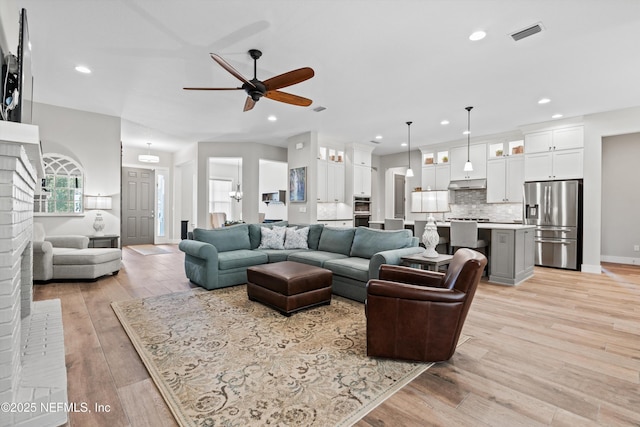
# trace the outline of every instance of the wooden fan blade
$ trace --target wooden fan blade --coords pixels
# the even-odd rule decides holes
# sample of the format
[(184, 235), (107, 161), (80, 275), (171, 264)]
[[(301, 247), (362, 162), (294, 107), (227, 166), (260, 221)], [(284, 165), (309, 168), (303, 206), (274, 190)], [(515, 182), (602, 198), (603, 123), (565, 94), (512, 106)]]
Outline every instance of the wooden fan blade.
[(277, 101), (294, 105), (303, 106), (308, 106), (312, 104), (312, 100), (302, 97), (284, 92), (279, 91), (275, 90), (265, 92), (267, 93), (264, 96), (270, 99)]
[(255, 88), (255, 85), (236, 70), (227, 62), (223, 58), (216, 54), (210, 53), (211, 58), (231, 74), (241, 81)]
[(222, 90), (239, 90), (243, 89), (241, 87), (237, 88), (221, 88), (201, 87), (185, 87), (182, 89), (187, 90), (213, 90), (217, 91)]
[(308, 67), (305, 67), (282, 74), (271, 78), (264, 81), (263, 83), (268, 91), (275, 90), (302, 82), (311, 78), (314, 76), (314, 70)]
[(246, 99), (244, 106), (243, 112), (249, 111), (249, 110), (253, 109), (256, 103), (249, 95)]

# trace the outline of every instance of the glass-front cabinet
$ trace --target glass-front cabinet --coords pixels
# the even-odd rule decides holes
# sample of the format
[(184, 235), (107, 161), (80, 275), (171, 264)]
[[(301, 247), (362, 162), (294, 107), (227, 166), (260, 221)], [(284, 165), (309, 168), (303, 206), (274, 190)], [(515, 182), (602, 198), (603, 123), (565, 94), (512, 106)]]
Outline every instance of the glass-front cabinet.
[(423, 151), (422, 158), (422, 180), (421, 182), (423, 190), (431, 189), (434, 190), (444, 190), (448, 189), (450, 178), (449, 151), (447, 150), (428, 152)]
[(524, 141), (522, 139), (505, 142), (488, 143), (488, 158), (491, 159), (503, 157), (513, 155), (524, 154)]

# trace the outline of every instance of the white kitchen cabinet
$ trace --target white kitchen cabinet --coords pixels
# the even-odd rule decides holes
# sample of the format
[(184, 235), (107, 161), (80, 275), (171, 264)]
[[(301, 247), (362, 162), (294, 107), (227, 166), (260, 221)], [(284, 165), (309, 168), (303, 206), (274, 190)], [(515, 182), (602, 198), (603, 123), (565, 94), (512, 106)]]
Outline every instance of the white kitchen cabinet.
[(583, 177), (583, 157), (584, 135), (583, 125), (532, 133), (525, 135), (525, 181), (554, 180), (574, 179)]
[(353, 166), (364, 166), (371, 167), (371, 151), (363, 150), (357, 148), (353, 150)]
[(583, 177), (583, 148), (569, 150), (559, 150), (540, 153), (525, 154), (525, 181), (555, 180), (574, 179), (578, 179)]
[(522, 188), (524, 181), (524, 157), (520, 155), (492, 159), (487, 162), (487, 203), (518, 203), (522, 201)]
[(344, 163), (332, 162), (328, 162), (327, 175), (327, 202), (344, 202), (345, 198), (345, 170)]
[(431, 189), (432, 190), (447, 190), (450, 182), (450, 163), (445, 163), (443, 164), (435, 164), (427, 165), (422, 167), (422, 175), (421, 184), (423, 190)]
[(371, 166), (354, 165), (353, 170), (353, 196), (371, 196)]
[(536, 153), (553, 151), (570, 149), (583, 148), (584, 144), (584, 133), (582, 125), (574, 127), (564, 128), (559, 129), (537, 132), (532, 133), (525, 135), (525, 153)]
[(327, 183), (328, 165), (327, 161), (318, 159), (317, 162), (317, 202), (326, 202), (328, 197), (327, 189), (328, 189)]
[(368, 146), (358, 144), (354, 144), (349, 147), (347, 152), (346, 173), (346, 193), (344, 197), (345, 203), (349, 204), (353, 201), (353, 197), (371, 196), (372, 190), (372, 154), (373, 148)]
[(487, 170), (487, 149), (486, 144), (476, 144), (469, 147), (469, 159), (472, 163), (473, 171), (467, 172), (464, 171), (464, 166), (467, 160), (467, 146), (451, 148), (450, 171), (450, 180), (479, 179), (486, 178)]

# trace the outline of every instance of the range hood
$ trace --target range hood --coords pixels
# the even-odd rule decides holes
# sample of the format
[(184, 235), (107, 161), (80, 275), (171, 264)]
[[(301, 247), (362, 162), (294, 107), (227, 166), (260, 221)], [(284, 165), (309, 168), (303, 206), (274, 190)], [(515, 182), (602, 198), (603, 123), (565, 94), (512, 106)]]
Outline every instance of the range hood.
[(481, 189), (486, 189), (486, 179), (466, 179), (464, 180), (454, 180), (450, 182), (448, 189), (451, 190), (458, 190)]

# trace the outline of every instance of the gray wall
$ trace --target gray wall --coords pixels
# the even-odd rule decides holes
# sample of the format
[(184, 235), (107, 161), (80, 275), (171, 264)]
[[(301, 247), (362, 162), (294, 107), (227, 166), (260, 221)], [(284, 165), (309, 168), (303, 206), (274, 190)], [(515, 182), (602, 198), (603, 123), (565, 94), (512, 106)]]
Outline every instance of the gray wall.
[[(120, 118), (111, 116), (76, 110), (34, 102), (33, 123), (38, 125), (44, 153), (52, 152), (67, 155), (80, 163), (85, 171), (85, 194), (96, 195), (112, 195), (114, 209), (102, 212), (105, 223), (104, 234), (120, 234), (121, 148), (120, 139), (121, 135)], [(87, 214), (68, 216), (36, 216), (35, 221), (43, 223), (47, 234), (94, 234), (93, 224), (96, 213), (88, 212)]]
[(638, 213), (640, 209), (640, 191), (638, 187), (637, 163), (640, 158), (640, 132), (626, 135), (612, 136), (603, 138), (602, 151), (602, 233), (601, 252), (603, 261), (618, 262), (640, 264), (640, 252), (633, 251), (633, 245), (640, 245), (640, 222), (638, 222)]
[(208, 208), (207, 204), (208, 178), (207, 174), (209, 157), (242, 157), (242, 184), (243, 198), (242, 217), (245, 222), (252, 223), (258, 222), (259, 201), (259, 159), (287, 162), (287, 149), (285, 148), (249, 142), (222, 143), (216, 142), (198, 142), (197, 147), (197, 187), (196, 191), (197, 209), (197, 227), (208, 228)]

